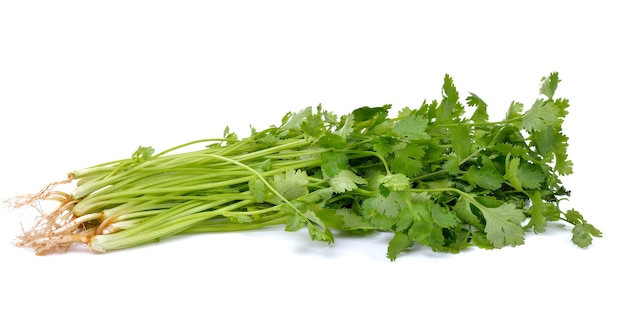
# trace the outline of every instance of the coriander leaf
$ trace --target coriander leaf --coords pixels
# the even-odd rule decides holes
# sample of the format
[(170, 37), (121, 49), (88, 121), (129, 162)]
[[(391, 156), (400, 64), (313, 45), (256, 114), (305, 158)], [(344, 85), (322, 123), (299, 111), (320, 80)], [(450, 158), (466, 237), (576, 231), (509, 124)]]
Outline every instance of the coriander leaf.
[(343, 228), (352, 230), (356, 229), (360, 229), (371, 228), (371, 227), (368, 223), (364, 221), (363, 217), (357, 214), (350, 209), (346, 208), (340, 208), (336, 210), (336, 214), (342, 217), (343, 221)]
[(521, 179), (520, 181), (519, 176), (519, 172), (520, 158), (518, 157), (511, 158), (507, 155), (506, 173), (505, 171), (504, 179), (510, 183), (515, 189), (519, 191), (523, 191)]
[(384, 122), (388, 115), (388, 111), (391, 107), (391, 105), (385, 105), (381, 107), (367, 107), (367, 106), (356, 109), (352, 112), (353, 117), (355, 123), (369, 122), (371, 127)]
[(472, 121), (476, 123), (484, 123), (488, 121), (489, 117), (487, 111), (487, 104), (483, 100), (473, 93), (470, 93), (466, 99), (468, 106), (476, 107), (470, 119)]
[(398, 110), (397, 119), (402, 119), (414, 114), (414, 111), (409, 107), (403, 107), (399, 112)]
[(374, 196), (367, 199), (363, 201), (363, 209), (368, 211), (365, 215), (377, 214), (381, 214), (390, 217), (396, 217), (400, 212), (401, 208), (406, 207), (406, 204), (398, 193), (392, 192), (389, 196), (385, 197), (381, 195)]
[(354, 123), (354, 114), (350, 114), (343, 117), (343, 123), (342, 127), (335, 132), (338, 135), (343, 139), (345, 140), (352, 134)]
[(307, 113), (307, 117), (300, 123), (300, 128), (307, 136), (314, 137), (318, 137), (324, 133), (325, 128), (323, 119), (322, 118), (322, 114), (318, 112), (315, 114), (311, 113)]
[(347, 191), (351, 191), (359, 187), (357, 184), (368, 184), (367, 180), (355, 174), (349, 170), (343, 170), (334, 176), (328, 181), (332, 189), (336, 193), (343, 193)]
[(534, 165), (524, 162), (519, 166), (519, 170), (517, 175), (521, 183), (521, 186), (528, 189), (538, 189), (545, 180), (545, 175), (540, 168)]
[(471, 183), (479, 186), (486, 189), (493, 190), (499, 189), (504, 181), (503, 176), (499, 174), (496, 170), (490, 167), (486, 166), (479, 169), (476, 165), (472, 165), (467, 171), (463, 173), (462, 178), (467, 181)]
[(494, 146), (494, 149), (500, 152), (505, 155), (509, 154), (514, 157), (521, 157), (526, 159), (530, 159), (528, 152), (531, 150), (527, 147), (524, 147), (520, 145), (516, 144), (514, 145), (510, 143), (506, 142), (504, 143), (499, 143)]
[(137, 150), (132, 154), (132, 160), (136, 161), (137, 162), (143, 162), (151, 158), (154, 153), (154, 148), (150, 147), (139, 146)]
[(324, 208), (321, 210), (317, 211), (317, 214), (322, 221), (328, 226), (336, 229), (343, 230), (351, 231), (362, 230), (367, 230), (372, 229), (372, 225), (371, 225), (364, 220), (363, 217), (348, 208), (340, 208), (336, 209), (330, 208)]
[(445, 162), (442, 166), (442, 169), (451, 175), (456, 175), (460, 173), (461, 172), (459, 167), (460, 161), (457, 155), (453, 153), (451, 153), (447, 158)]
[(569, 100), (568, 99), (560, 98), (556, 100), (555, 99), (554, 103), (558, 110), (559, 110), (558, 115), (559, 118), (564, 118), (568, 113), (569, 104)]
[(391, 230), (398, 221), (401, 210), (408, 207), (407, 202), (401, 194), (397, 192), (391, 192), (388, 196), (384, 196), (381, 194), (365, 199), (362, 204), (362, 214), (364, 219), (373, 226), (385, 230)]
[(602, 232), (597, 229), (592, 225), (586, 222), (582, 222), (575, 225), (572, 231), (572, 241), (577, 245), (582, 248), (584, 248), (592, 244), (593, 237), (602, 237)]
[(487, 207), (477, 202), (473, 204), (481, 211), (486, 223), (485, 230), (487, 239), (492, 243), (495, 248), (500, 248), (506, 245), (516, 246), (524, 243), (524, 230), (520, 223), (527, 218), (522, 211), (516, 208), (515, 205), (508, 203), (504, 203), (498, 207)]
[(430, 103), (426, 103), (428, 102), (424, 101), (416, 113), (428, 119), (429, 122), (433, 121), (436, 117), (439, 104), (437, 100), (434, 100)]
[(411, 186), (409, 178), (403, 174), (392, 174), (390, 175), (386, 175), (381, 177), (379, 181), (381, 185), (394, 191), (403, 191), (410, 188)]
[(545, 216), (547, 221), (556, 221), (560, 220), (561, 212), (556, 203), (544, 202), (544, 214)]
[(237, 213), (232, 213), (227, 215), (227, 219), (228, 217), (232, 222), (239, 223), (249, 223), (253, 222), (253, 218), (251, 216), (239, 213), (235, 212)]
[(533, 105), (522, 117), (521, 124), (523, 129), (531, 133), (536, 132), (540, 132), (548, 126), (552, 125), (556, 123), (558, 119), (559, 109), (551, 102), (546, 102), (542, 99), (538, 99)]
[(306, 223), (306, 218), (302, 215), (300, 213), (294, 212), (292, 213), (291, 213), (286, 223), (285, 231), (293, 232), (298, 231), (303, 228)]
[(394, 157), (390, 165), (391, 170), (395, 173), (404, 174), (409, 177), (413, 177), (418, 175), (421, 173), (423, 166), (422, 158), (424, 157), (425, 153), (423, 146), (410, 145), (403, 148), (398, 149), (394, 151)]
[(456, 88), (450, 75), (446, 74), (444, 77), (444, 83), (442, 89), (443, 100), (437, 109), (436, 120), (439, 123), (447, 122), (452, 121), (458, 121), (463, 114), (464, 110), (463, 106), (459, 102), (459, 94)]
[(516, 118), (521, 117), (524, 105), (522, 103), (516, 102), (512, 102), (508, 110), (506, 115), (506, 119), (508, 120)]
[[(308, 194), (308, 180), (306, 172), (299, 170), (289, 170), (284, 173), (275, 175), (269, 182), (272, 187), (281, 195), (288, 200), (293, 200), (305, 195)], [(278, 197), (274, 197), (274, 202), (278, 201)]]
[(332, 233), (328, 227), (321, 228), (311, 223), (308, 223), (307, 226), (310, 238), (315, 241), (320, 241), (329, 243), (329, 244), (334, 242), (334, 237)]
[(374, 151), (384, 157), (386, 157), (393, 152), (393, 148), (392, 144), (394, 144), (393, 138), (381, 136), (377, 138), (376, 139), (375, 143), (373, 143), (373, 147)]
[(541, 155), (548, 160), (552, 160), (555, 154), (565, 154), (567, 150), (568, 144), (568, 137), (562, 134), (561, 131), (554, 126), (549, 126), (541, 131), (532, 133), (529, 137), (531, 144), (535, 146), (540, 155)]
[(430, 209), (434, 223), (443, 228), (451, 228), (455, 226), (459, 223), (459, 219), (455, 214), (450, 212), (440, 205), (438, 204), (431, 204)]
[(567, 159), (567, 157), (568, 157), (566, 153), (557, 153), (556, 155), (555, 166), (554, 166), (556, 171), (561, 175), (568, 175), (573, 173), (573, 165), (572, 161)]
[(581, 213), (574, 209), (568, 209), (565, 214), (566, 220), (572, 224), (577, 224), (584, 223), (585, 221)]
[(470, 200), (464, 196), (460, 196), (453, 208), (453, 210), (456, 214), (458, 218), (464, 222), (469, 224), (478, 229), (483, 230), (484, 228), (484, 224), (472, 210), (470, 203)]
[(341, 137), (341, 136), (327, 131), (324, 135), (319, 138), (318, 143), (321, 147), (328, 148), (341, 149), (345, 148), (346, 144), (347, 144), (344, 138)]
[(417, 114), (412, 114), (399, 121), (394, 125), (393, 129), (397, 134), (401, 136), (406, 137), (411, 140), (421, 140), (428, 139), (429, 135), (425, 131), (428, 124), (428, 120)]
[(320, 104), (318, 104), (317, 109), (319, 111), (317, 112), (322, 114), (324, 122), (325, 122), (332, 125), (336, 125), (338, 121), (338, 116), (334, 113), (330, 111), (326, 110), (322, 110), (322, 105)]
[(249, 190), (252, 195), (257, 203), (260, 203), (265, 202), (267, 195), (267, 189), (265, 183), (259, 179), (252, 179), (254, 180), (250, 180), (248, 184)]
[(458, 125), (451, 129), (451, 142), (452, 148), (457, 155), (459, 159), (464, 159), (469, 156), (472, 152), (472, 140), (469, 129), (466, 125)]
[(490, 250), (495, 249), (493, 245), (489, 240), (484, 232), (479, 231), (475, 231), (473, 232), (472, 233), (472, 243), (480, 248), (488, 250)]
[(282, 128), (289, 130), (300, 130), (301, 123), (307, 118), (312, 116), (312, 108), (309, 106), (296, 113), (290, 112), (283, 118), (282, 123)]
[(535, 191), (530, 195), (531, 203), (531, 218), (525, 228), (533, 228), (535, 233), (542, 233), (546, 231), (547, 222), (545, 206), (542, 199), (539, 191)]
[(558, 76), (558, 72), (553, 72), (547, 77), (543, 77), (541, 80), (541, 84), (540, 93), (551, 99), (552, 99), (554, 95), (560, 81), (559, 77)]
[(429, 245), (429, 241), (431, 236), (431, 232), (433, 229), (432, 225), (422, 221), (417, 220), (419, 221), (415, 221), (408, 231), (408, 234), (411, 239), (420, 243), (424, 245)]
[(236, 133), (230, 131), (230, 129), (227, 125), (223, 133), (223, 137), (226, 141), (227, 139), (227, 144), (233, 144), (237, 142), (238, 141), (238, 137)]
[(329, 151), (321, 153), (321, 158), (322, 162), (321, 167), (323, 171), (327, 177), (333, 177), (337, 175), (342, 171), (348, 169), (349, 165), (347, 156), (341, 153), (337, 153), (334, 151)]
[(321, 202), (325, 202), (331, 198), (332, 198), (333, 194), (333, 192), (332, 188), (328, 188), (324, 187), (324, 188), (319, 189), (309, 193), (309, 194), (300, 197), (296, 200), (299, 202), (308, 204)]
[(397, 257), (401, 252), (405, 251), (413, 246), (414, 242), (409, 236), (403, 233), (399, 232), (395, 232), (393, 237), (389, 243), (387, 252), (387, 256), (391, 261), (395, 261)]

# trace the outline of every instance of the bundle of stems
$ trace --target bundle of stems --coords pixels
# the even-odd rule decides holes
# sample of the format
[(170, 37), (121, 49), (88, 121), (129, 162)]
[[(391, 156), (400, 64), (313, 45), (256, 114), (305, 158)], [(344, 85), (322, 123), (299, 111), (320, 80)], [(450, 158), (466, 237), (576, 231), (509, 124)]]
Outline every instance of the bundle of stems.
[[(549, 221), (563, 221), (572, 225), (572, 241), (582, 248), (590, 245), (593, 238), (602, 234), (575, 209), (561, 210), (560, 202), (571, 194), (563, 185), (560, 176), (573, 173), (573, 164), (567, 155), (568, 139), (561, 128), (570, 102), (565, 98), (553, 98), (559, 81), (557, 72), (541, 80), (541, 97), (525, 112), (521, 103), (513, 101), (504, 119), (490, 122), (486, 103), (473, 93), (466, 98), (467, 106), (475, 108), (469, 116), (450, 77), (445, 75), (441, 101), (425, 102), (416, 109), (402, 108), (396, 117), (389, 117), (390, 104), (379, 107), (362, 107), (340, 117), (320, 106), (286, 114), (280, 124), (261, 131), (252, 128), (250, 137), (240, 138), (227, 128), (221, 138), (189, 142), (156, 154), (151, 147), (141, 147), (129, 158), (72, 171), (66, 180), (48, 185), (39, 193), (13, 200), (13, 207), (38, 206), (46, 200), (58, 203), (52, 210), (43, 210), (35, 225), (20, 236), (18, 245), (34, 249), (39, 254), (66, 250), (75, 244), (84, 244), (92, 251), (101, 252), (138, 246), (181, 234), (248, 230), (283, 224), (288, 232), (306, 227), (312, 240), (333, 243), (333, 231), (354, 232), (392, 231), (387, 254), (391, 260), (416, 243), (431, 247), (433, 251), (457, 252), (471, 245), (489, 249), (523, 244), (526, 231), (545, 232)], [(70, 194), (57, 188), (69, 183), (77, 187)]]
[[(90, 250), (100, 252), (131, 247), (157, 241), (176, 234), (248, 230), (285, 223), (297, 209), (290, 203), (288, 191), (279, 192), (272, 183), (274, 176), (297, 170), (309, 170), (320, 166), (320, 153), (329, 150), (313, 147), (313, 140), (304, 136), (289, 134), (286, 139), (270, 138), (278, 129), (272, 128), (242, 140), (232, 139), (237, 136), (229, 132), (224, 138), (193, 141), (154, 155), (152, 147), (141, 147), (129, 158), (72, 171), (66, 181), (52, 183), (35, 195), (25, 196), (13, 201), (13, 207), (35, 206), (42, 201), (55, 201), (59, 204), (53, 211), (43, 212), (36, 225), (19, 237), (18, 245), (34, 249), (40, 255), (55, 251), (64, 251), (77, 242), (86, 244)], [(258, 181), (274, 199), (261, 200), (249, 190), (249, 184)], [(56, 186), (72, 182), (77, 186), (71, 194), (55, 190)], [(202, 149), (186, 150), (197, 144), (209, 144)], [(313, 188), (318, 180), (313, 180), (308, 187)]]

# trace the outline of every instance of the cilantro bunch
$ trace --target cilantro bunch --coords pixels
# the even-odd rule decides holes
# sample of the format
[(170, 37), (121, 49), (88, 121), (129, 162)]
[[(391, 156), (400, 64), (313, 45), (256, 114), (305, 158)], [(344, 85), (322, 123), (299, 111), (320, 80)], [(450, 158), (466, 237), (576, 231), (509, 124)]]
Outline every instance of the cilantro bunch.
[[(541, 79), (540, 97), (526, 111), (521, 103), (513, 102), (502, 120), (490, 121), (486, 103), (474, 94), (469, 94), (464, 105), (450, 75), (444, 76), (441, 101), (424, 102), (418, 109), (404, 108), (394, 117), (390, 116), (391, 105), (359, 108), (340, 117), (320, 106), (286, 114), (280, 124), (261, 131), (252, 128), (250, 137), (240, 138), (226, 129), (222, 138), (193, 141), (154, 155), (152, 147), (140, 147), (130, 158), (73, 171), (64, 183), (76, 183), (73, 193), (55, 190), (56, 182), (40, 192), (14, 201), (14, 206), (38, 206), (44, 199), (59, 202), (58, 206), (43, 215), (34, 226), (20, 237), (19, 245), (35, 249), (38, 254), (67, 249), (73, 244), (82, 243), (99, 252), (132, 247), (160, 240), (172, 235), (257, 229), (282, 224), (288, 232), (306, 228), (312, 240), (332, 243), (336, 232), (363, 233), (384, 231), (393, 233), (386, 256), (393, 261), (402, 252), (417, 244), (429, 247), (434, 251), (455, 253), (472, 246), (488, 249), (522, 245), (527, 232), (546, 232), (548, 222), (562, 221), (572, 225), (572, 242), (581, 247), (590, 245), (593, 237), (601, 237), (601, 232), (588, 222), (574, 209), (562, 210), (558, 204), (570, 195), (559, 177), (572, 173), (572, 163), (567, 154), (568, 139), (561, 129), (570, 101), (554, 96), (559, 83), (558, 72)], [(205, 144), (201, 149), (190, 149), (197, 144)]]

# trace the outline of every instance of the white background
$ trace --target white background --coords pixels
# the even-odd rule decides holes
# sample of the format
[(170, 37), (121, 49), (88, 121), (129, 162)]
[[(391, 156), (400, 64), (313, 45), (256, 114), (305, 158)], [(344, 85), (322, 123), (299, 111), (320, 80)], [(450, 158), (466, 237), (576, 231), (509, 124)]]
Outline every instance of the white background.
[(571, 107), (564, 128), (570, 139), (570, 157), (574, 163), (574, 174), (563, 180), (573, 195), (564, 207), (578, 209), (605, 234), (585, 251), (570, 243), (569, 227), (552, 226), (546, 235), (529, 234), (524, 246), (491, 251), (473, 249), (458, 255), (435, 254), (421, 247), (390, 262), (385, 258), (387, 235), (362, 238), (338, 237), (333, 247), (309, 241), (306, 232), (288, 233), (279, 229), (254, 232), (181, 237), (137, 249), (94, 255), (80, 248), (65, 254), (40, 257), (11, 243), (20, 230), (20, 213), (0, 208), (0, 316), (133, 315), (233, 315), (256, 314), (277, 316), (419, 314), (503, 316), (566, 315), (623, 316), (624, 268), (623, 157), (620, 153), (624, 134), (625, 18), (619, 1), (516, 1), (433, 1), (436, 5), (393, 1), (281, 1), (208, 1), (2, 1), (0, 9), (0, 199), (37, 191), (48, 182), (63, 179), (70, 170), (129, 156), (140, 145), (151, 145), (160, 150), (191, 140), (220, 136), (226, 125), (245, 137), (250, 124), (260, 129), (279, 122), (284, 113), (319, 104), (341, 115), (361, 106), (419, 106), (424, 99), (439, 98), (444, 74), (450, 73), (463, 96), (472, 91), (488, 102), (491, 119), (501, 119), (513, 99), (529, 106), (538, 96), (539, 79), (557, 70), (563, 79), (556, 94), (570, 99)]

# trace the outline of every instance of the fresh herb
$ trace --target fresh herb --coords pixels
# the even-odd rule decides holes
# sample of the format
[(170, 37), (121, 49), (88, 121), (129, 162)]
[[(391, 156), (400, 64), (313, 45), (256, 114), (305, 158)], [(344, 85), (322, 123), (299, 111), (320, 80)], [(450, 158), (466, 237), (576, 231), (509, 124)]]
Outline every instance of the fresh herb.
[(130, 158), (73, 171), (65, 183), (76, 183), (72, 194), (56, 190), (57, 182), (36, 194), (13, 201), (14, 207), (35, 206), (46, 200), (61, 202), (56, 208), (43, 214), (33, 228), (23, 233), (17, 245), (32, 248), (39, 254), (68, 249), (74, 243), (84, 243), (93, 251), (101, 252), (132, 247), (158, 241), (172, 235), (245, 230), (281, 225), (288, 231), (306, 229), (313, 240), (332, 243), (336, 232), (362, 233), (384, 231), (393, 233), (386, 255), (392, 260), (415, 244), (430, 247), (433, 251), (456, 253), (471, 246), (490, 249), (523, 244), (527, 232), (546, 232), (548, 222), (562, 221), (572, 226), (572, 242), (584, 248), (602, 234), (576, 210), (562, 210), (559, 203), (570, 195), (559, 178), (572, 173), (572, 163), (567, 154), (568, 139), (561, 129), (570, 101), (554, 96), (560, 80), (555, 72), (541, 80), (540, 96), (526, 112), (522, 103), (513, 102), (502, 120), (490, 121), (486, 103), (475, 94), (469, 94), (464, 105), (450, 75), (445, 75), (441, 101), (424, 102), (419, 108), (402, 108), (394, 118), (390, 116), (391, 105), (359, 108), (348, 114), (339, 116), (320, 107), (287, 113), (279, 124), (260, 131), (252, 129), (249, 137), (240, 138), (227, 128), (222, 138), (193, 141), (156, 154), (151, 147), (140, 147)]

